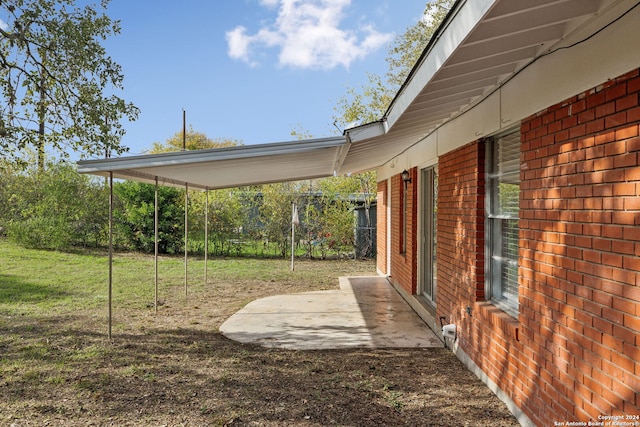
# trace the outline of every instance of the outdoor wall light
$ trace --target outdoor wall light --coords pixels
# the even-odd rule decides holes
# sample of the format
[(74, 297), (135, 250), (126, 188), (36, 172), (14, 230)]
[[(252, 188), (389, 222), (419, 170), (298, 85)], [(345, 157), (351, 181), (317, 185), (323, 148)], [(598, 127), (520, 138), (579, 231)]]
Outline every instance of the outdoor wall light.
[(405, 169), (401, 174), (402, 179), (404, 183), (410, 183), (411, 181), (411, 176), (409, 172)]

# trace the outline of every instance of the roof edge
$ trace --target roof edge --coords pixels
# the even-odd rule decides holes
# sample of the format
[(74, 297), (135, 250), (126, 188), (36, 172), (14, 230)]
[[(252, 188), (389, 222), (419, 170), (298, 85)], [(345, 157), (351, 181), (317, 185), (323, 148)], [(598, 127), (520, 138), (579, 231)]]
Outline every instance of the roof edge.
[(297, 153), (314, 150), (320, 148), (330, 148), (337, 147), (347, 144), (346, 136), (319, 138), (253, 145), (246, 145), (230, 147), (182, 151), (125, 157), (88, 160), (82, 160), (77, 162), (79, 173), (94, 174), (105, 172), (139, 168), (206, 162), (212, 160), (227, 160), (240, 159), (246, 157), (259, 157)]

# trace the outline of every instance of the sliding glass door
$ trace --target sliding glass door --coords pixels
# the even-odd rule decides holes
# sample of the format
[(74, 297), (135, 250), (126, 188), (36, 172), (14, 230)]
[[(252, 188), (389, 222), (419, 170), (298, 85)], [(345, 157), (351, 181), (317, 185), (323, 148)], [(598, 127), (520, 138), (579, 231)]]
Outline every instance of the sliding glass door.
[(419, 293), (435, 306), (436, 301), (437, 281), (437, 203), (438, 183), (437, 170), (435, 166), (421, 170), (422, 193), (422, 249), (422, 263)]

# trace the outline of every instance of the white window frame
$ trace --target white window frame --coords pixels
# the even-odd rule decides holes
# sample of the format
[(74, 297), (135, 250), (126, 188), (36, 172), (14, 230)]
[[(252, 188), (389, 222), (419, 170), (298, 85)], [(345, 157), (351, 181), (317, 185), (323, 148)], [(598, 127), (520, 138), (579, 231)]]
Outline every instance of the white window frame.
[[(485, 288), (487, 292), (487, 299), (513, 317), (517, 317), (519, 310), (518, 301), (519, 287), (518, 266), (519, 234), (520, 159), (520, 131), (516, 129), (497, 136), (487, 141), (486, 162), (486, 230), (485, 251), (486, 257), (485, 272)], [(517, 198), (512, 194), (517, 191)], [(503, 194), (502, 201), (499, 195)]]

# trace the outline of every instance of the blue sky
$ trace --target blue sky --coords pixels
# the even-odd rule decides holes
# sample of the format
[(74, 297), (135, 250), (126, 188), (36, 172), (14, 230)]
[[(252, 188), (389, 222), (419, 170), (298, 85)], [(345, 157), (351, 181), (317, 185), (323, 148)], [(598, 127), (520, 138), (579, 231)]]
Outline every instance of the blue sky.
[(248, 145), (292, 140), (291, 130), (305, 131), (316, 137), (335, 135), (338, 131), (332, 124), (334, 108), (349, 87), (360, 87), (367, 82), (367, 72), (382, 74), (386, 71), (387, 48), (394, 35), (401, 34), (421, 17), (427, 0), (190, 0), (186, 1), (128, 0), (111, 0), (106, 14), (121, 21), (122, 33), (105, 41), (108, 54), (124, 68), (124, 90), (120, 95), (140, 108), (141, 114), (137, 121), (125, 124), (126, 134), (123, 141), (132, 154), (139, 154), (150, 148), (154, 142), (163, 142), (182, 129), (182, 109), (186, 110), (187, 125), (213, 138), (234, 138)]

